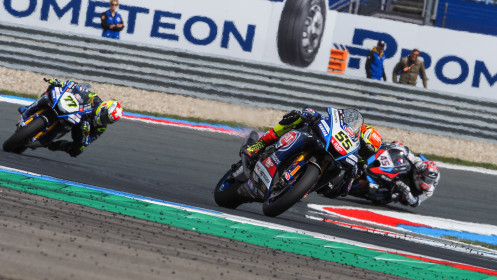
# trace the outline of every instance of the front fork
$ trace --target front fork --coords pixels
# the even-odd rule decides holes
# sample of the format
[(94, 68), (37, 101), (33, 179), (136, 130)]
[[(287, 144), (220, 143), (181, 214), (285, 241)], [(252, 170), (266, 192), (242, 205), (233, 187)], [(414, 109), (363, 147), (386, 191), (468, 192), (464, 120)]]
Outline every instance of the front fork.
[[(43, 118), (44, 122), (49, 126), (44, 129), (31, 138), (31, 142), (35, 142), (36, 141), (42, 136), (46, 134), (52, 130), (56, 126), (57, 122), (50, 123), (49, 119), (44, 115), (47, 109), (46, 108), (42, 108), (27, 118), (24, 122), (25, 125), (27, 125), (37, 118)], [(18, 129), (22, 128), (19, 125), (22, 119), (22, 115), (18, 124)]]
[[(302, 170), (303, 167), (307, 165), (314, 165), (319, 168), (320, 172), (318, 179), (320, 179), (322, 175), (322, 170), (319, 164), (316, 163), (308, 153), (305, 152), (303, 153), (297, 157), (287, 170), (283, 173), (282, 178), (286, 184), (293, 184), (296, 179), (298, 179), (299, 174), (300, 176), (299, 170)], [(313, 190), (311, 189), (310, 193)]]

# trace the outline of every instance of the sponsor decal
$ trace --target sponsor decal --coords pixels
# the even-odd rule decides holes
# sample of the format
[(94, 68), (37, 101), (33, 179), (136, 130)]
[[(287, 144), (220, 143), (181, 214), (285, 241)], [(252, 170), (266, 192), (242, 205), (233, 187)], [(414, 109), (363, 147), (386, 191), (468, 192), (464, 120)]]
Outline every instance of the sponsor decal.
[(354, 161), (348, 157), (346, 159), (346, 163), (347, 161), (350, 165), (354, 165), (358, 162)]
[(329, 129), (328, 132), (323, 125), (320, 123), (318, 126), (323, 134), (324, 137), (327, 137), (329, 133)]
[(318, 126), (323, 134), (323, 135), (325, 138), (329, 135), (330, 129), (329, 125), (328, 125), (326, 120), (321, 120), (319, 124), (318, 125)]
[(268, 171), (260, 161), (256, 163), (256, 168), (254, 168), (254, 171), (258, 176), (263, 183), (268, 187), (270, 186), (272, 179), (273, 178), (269, 175)]
[[(497, 77), (495, 65), (495, 58), (490, 55), (491, 51), (487, 46), (491, 46), (496, 37), (465, 33), (466, 38), (473, 38), (460, 43), (460, 33), (456, 31), (444, 31), (435, 28), (430, 30), (419, 28), (413, 28), (411, 34), (424, 34), (425, 36), (442, 37), (448, 42), (446, 46), (454, 46), (452, 49), (448, 48), (438, 47), (438, 43), (431, 40), (424, 42), (422, 46), (418, 46), (421, 50), (419, 57), (424, 63), (430, 88), (448, 91), (453, 91), (472, 96), (476, 95), (494, 98), (491, 94), (497, 82)], [(371, 48), (371, 42), (385, 41), (387, 47), (384, 53), (385, 65), (392, 67), (398, 62), (400, 57), (405, 57), (409, 55), (412, 49), (412, 37), (397, 29), (384, 28), (388, 23), (378, 20), (378, 26), (372, 29), (366, 26), (371, 24), (363, 21), (356, 17), (341, 21), (345, 24), (354, 22), (355, 28), (345, 28), (344, 33), (338, 36), (347, 41), (335, 42), (334, 46), (341, 46), (349, 51), (349, 61), (347, 67), (348, 74), (363, 77), (364, 74), (362, 70), (368, 54)], [(459, 52), (461, 43), (465, 46), (474, 41), (484, 41), (476, 52)], [(420, 82), (418, 77), (418, 87)]]
[(381, 136), (375, 132), (373, 132), (371, 136), (375, 141), (380, 142), (381, 142)]
[(323, 125), (324, 129), (329, 132), (330, 130), (330, 129), (329, 125), (328, 125), (326, 120), (322, 120), (321, 119), (320, 124)]
[(293, 131), (291, 131), (283, 135), (280, 139), (280, 144), (283, 146), (289, 145), (290, 144), (294, 141), (296, 137), (296, 133)]
[[(188, 13), (188, 5), (206, 5), (199, 1), (193, 1), (189, 4), (184, 4), (185, 1), (175, 1), (167, 7), (172, 10), (155, 10), (154, 7), (159, 7), (163, 1), (158, 0), (152, 1), (136, 1), (127, 1), (119, 6), (121, 12), (125, 16), (125, 28), (122, 32), (134, 41), (142, 39), (141, 34), (148, 34), (148, 38), (160, 39), (164, 41), (184, 43), (191, 46), (207, 46), (211, 45), (222, 50), (236, 48), (248, 53), (252, 52), (256, 35), (256, 23), (248, 23), (242, 19), (232, 20), (237, 17), (230, 14), (219, 15), (214, 8), (204, 10), (202, 15)], [(52, 29), (61, 30), (68, 30), (63, 26), (71, 26), (71, 29), (89, 34), (95, 34), (97, 30), (101, 31), (100, 18), (101, 12), (108, 9), (108, 1), (74, 0), (15, 0), (7, 0), (0, 8), (1, 12), (15, 18), (10, 21), (27, 22), (34, 26), (48, 26)]]
[(267, 157), (263, 162), (263, 164), (268, 171), (271, 177), (275, 174), (276, 170), (277, 169), (275, 165), (272, 161), (270, 157)]
[(333, 136), (332, 138), (331, 136), (331, 142), (336, 151), (340, 153), (342, 155), (348, 154), (347, 153), (340, 145)]
[(285, 177), (286, 181), (289, 181), (291, 177), (289, 173), (287, 172), (284, 173), (284, 179)]
[(272, 161), (273, 161), (275, 165), (279, 165), (281, 162), (275, 154), (273, 154), (270, 156)]
[(339, 123), (339, 121), (340, 117), (338, 112), (337, 110), (333, 110), (333, 123)]
[(358, 157), (353, 154), (349, 155), (349, 158), (356, 163), (357, 163), (358, 159)]
[(290, 175), (294, 176), (299, 169), (300, 171), (301, 166), (299, 165), (295, 166), (295, 168), (291, 171)]
[(353, 130), (348, 126), (347, 125), (345, 129), (347, 130), (347, 131), (349, 135), (350, 136), (354, 136), (355, 134)]
[(61, 94), (61, 89), (58, 87), (57, 87), (53, 89), (52, 92), (52, 96), (53, 100), (55, 100), (59, 99), (59, 98)]

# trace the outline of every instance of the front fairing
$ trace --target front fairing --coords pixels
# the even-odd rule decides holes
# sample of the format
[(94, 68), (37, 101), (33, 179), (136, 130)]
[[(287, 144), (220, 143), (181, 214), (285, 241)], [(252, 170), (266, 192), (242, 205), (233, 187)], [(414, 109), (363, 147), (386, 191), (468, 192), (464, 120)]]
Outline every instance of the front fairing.
[[(357, 123), (353, 128), (344, 121), (345, 110), (349, 110), (352, 109), (338, 109), (328, 108), (328, 117), (322, 117), (317, 126), (318, 126), (321, 138), (325, 140), (325, 150), (331, 154), (336, 161), (346, 160), (349, 164), (353, 165), (357, 164), (357, 155), (360, 145), (359, 136), (357, 127)], [(361, 124), (362, 126), (362, 120), (360, 120)]]
[(258, 182), (262, 183), (262, 186), (265, 187), (265, 191), (269, 190), (273, 182), (276, 173), (285, 160), (303, 151), (309, 142), (309, 138), (314, 137), (309, 134), (298, 130), (292, 130), (281, 137), (275, 145), (275, 150), (266, 157), (264, 157), (255, 164), (254, 171), (254, 179)]
[[(282, 136), (274, 146), (275, 150), (269, 154), (265, 156), (255, 164), (253, 176), (253, 181), (261, 185), (264, 189), (266, 194), (270, 193), (276, 175), (278, 171), (283, 180), (291, 181), (293, 176), (303, 167), (310, 162), (313, 162), (320, 167), (335, 168), (342, 169), (342, 166), (355, 166), (358, 160), (357, 153), (359, 149), (359, 137), (349, 125), (344, 121), (344, 110), (339, 110), (329, 108), (327, 117), (322, 117), (319, 123), (312, 127), (305, 126), (297, 130), (293, 130)], [(336, 176), (336, 174), (326, 173), (330, 175)]]
[(382, 146), (376, 153), (367, 160), (367, 165), (366, 170), (368, 175), (375, 178), (380, 179), (384, 181), (391, 181), (395, 178), (409, 173), (411, 169), (411, 165), (404, 151), (395, 148), (391, 149), (387, 149)]
[(52, 104), (52, 108), (57, 114), (59, 119), (61, 119), (70, 126), (74, 126), (81, 122), (82, 117), (91, 113), (93, 109), (92, 108), (91, 103), (89, 103), (86, 95), (78, 90), (77, 86), (78, 85), (71, 81), (63, 87), (53, 87), (51, 94)]

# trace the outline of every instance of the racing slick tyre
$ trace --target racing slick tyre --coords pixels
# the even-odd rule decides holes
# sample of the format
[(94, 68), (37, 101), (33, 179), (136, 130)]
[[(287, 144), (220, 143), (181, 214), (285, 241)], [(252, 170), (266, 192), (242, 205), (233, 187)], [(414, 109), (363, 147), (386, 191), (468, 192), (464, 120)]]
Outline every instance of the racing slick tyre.
[(283, 9), (279, 24), (277, 39), (277, 48), (281, 61), (288, 64), (301, 67), (307, 67), (312, 63), (319, 49), (324, 32), (327, 9), (327, 5), (325, 0), (287, 0)]
[(235, 170), (242, 164), (239, 162), (222, 177), (216, 186), (214, 192), (214, 197), (216, 204), (222, 207), (233, 209), (237, 208), (240, 205), (244, 202), (243, 198), (237, 193), (238, 188), (239, 188), (241, 183), (234, 180), (234, 178), (228, 179), (232, 174), (233, 170)]
[(274, 217), (279, 215), (287, 210), (304, 197), (317, 181), (320, 171), (318, 167), (312, 164), (308, 164), (306, 168), (301, 172), (300, 176), (293, 185), (286, 185), (283, 189), (279, 189), (274, 185), (271, 193), (265, 200), (263, 204), (263, 213), (267, 216)]
[(45, 128), (45, 121), (41, 118), (36, 118), (25, 126), (19, 129), (9, 138), (4, 142), (3, 146), (3, 150), (7, 152), (17, 153), (20, 154), (25, 150), (30, 138), (34, 136)]

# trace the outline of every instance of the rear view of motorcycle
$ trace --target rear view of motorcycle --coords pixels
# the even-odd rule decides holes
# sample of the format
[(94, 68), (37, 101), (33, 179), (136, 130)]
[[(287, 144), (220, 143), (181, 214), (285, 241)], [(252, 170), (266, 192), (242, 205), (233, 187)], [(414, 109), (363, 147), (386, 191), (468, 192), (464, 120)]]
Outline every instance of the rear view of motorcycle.
[[(307, 194), (317, 191), (324, 187), (331, 188), (339, 188), (338, 192), (346, 193), (348, 190), (343, 181), (356, 167), (358, 158), (357, 153), (360, 145), (359, 136), (360, 127), (363, 123), (363, 116), (356, 109), (339, 109), (327, 108), (328, 116), (322, 116), (319, 121), (307, 124), (298, 129), (292, 130), (283, 135), (275, 144), (269, 146), (256, 158), (251, 160), (247, 155), (241, 153), (241, 160), (234, 164), (220, 180), (214, 191), (214, 199), (219, 206), (233, 209), (244, 203), (258, 202), (263, 204), (262, 209), (266, 216), (277, 216), (283, 213), (299, 201)], [(240, 149), (244, 149), (257, 141), (259, 137), (256, 132), (252, 132), (245, 141)]]
[(72, 127), (80, 123), (85, 115), (93, 113), (91, 105), (78, 94), (74, 92), (76, 86), (80, 87), (78, 91), (84, 90), (81, 86), (71, 82), (63, 87), (53, 87), (50, 91), (45, 93), (48, 100), (47, 104), (43, 104), (39, 109), (24, 120), (24, 122), (19, 121), (16, 126), (16, 130), (13, 135), (4, 142), (3, 146), (3, 150), (7, 152), (22, 153), (28, 148), (46, 147), (53, 140), (61, 137), (71, 130)]

